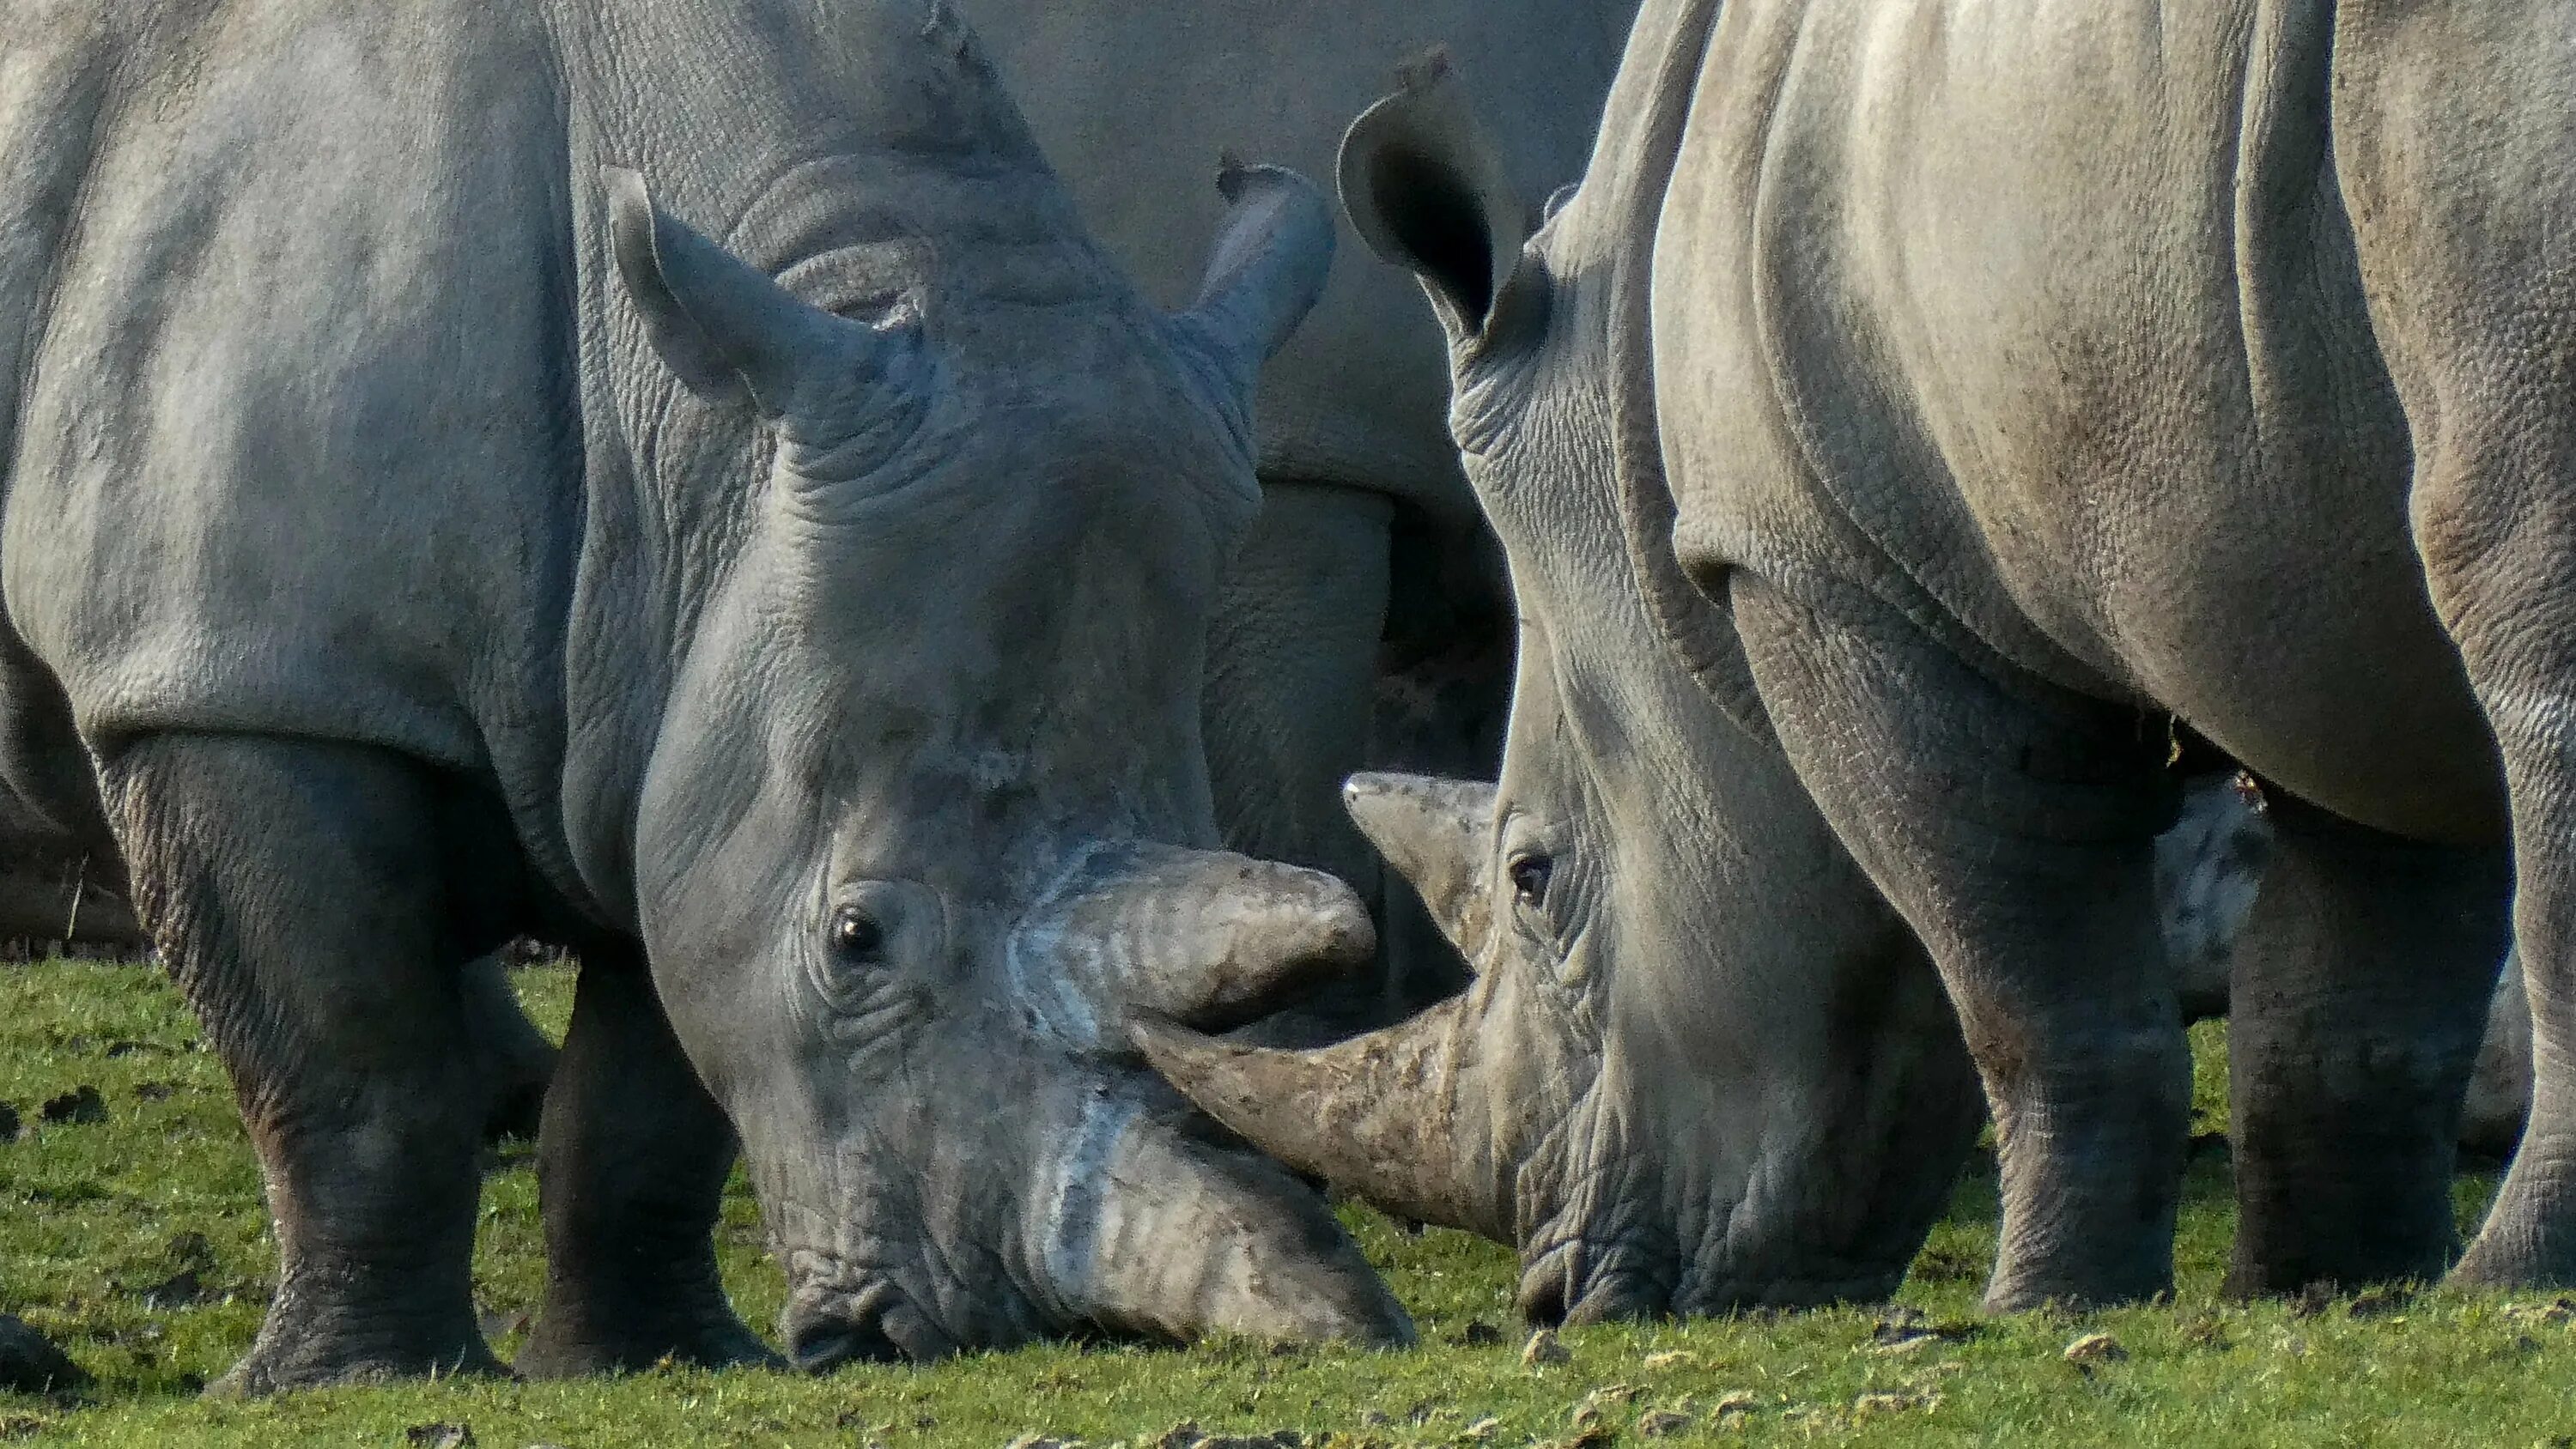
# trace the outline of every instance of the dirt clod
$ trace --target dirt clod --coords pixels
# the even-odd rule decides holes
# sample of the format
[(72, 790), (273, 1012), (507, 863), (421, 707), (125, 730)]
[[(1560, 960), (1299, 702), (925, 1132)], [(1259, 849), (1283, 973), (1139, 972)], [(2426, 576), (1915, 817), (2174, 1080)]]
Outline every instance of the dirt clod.
[(1566, 1364), (1571, 1362), (1573, 1355), (1562, 1343), (1554, 1330), (1538, 1329), (1529, 1336), (1521, 1355), (1524, 1366), (1533, 1368)]
[(1685, 1351), (1676, 1349), (1660, 1351), (1646, 1355), (1640, 1365), (1649, 1372), (1661, 1372), (1692, 1367), (1696, 1365), (1693, 1355)]
[(424, 1449), (470, 1449), (477, 1441), (470, 1425), (460, 1422), (430, 1422), (408, 1426), (404, 1432), (406, 1444)]
[(2107, 1333), (2096, 1332), (2079, 1337), (2068, 1344), (2063, 1353), (2064, 1361), (2082, 1368), (2125, 1360), (2130, 1355), (2115, 1337)]
[(1466, 1324), (1458, 1336), (1457, 1343), (1467, 1347), (1489, 1347), (1501, 1344), (1505, 1340), (1502, 1331), (1492, 1324), (1479, 1320), (1474, 1320)]
[(1687, 1432), (1693, 1422), (1689, 1415), (1670, 1410), (1652, 1410), (1640, 1416), (1636, 1422), (1636, 1431), (1641, 1437), (1650, 1438), (1672, 1437)]
[(95, 1124), (106, 1121), (107, 1113), (102, 1095), (96, 1086), (82, 1083), (72, 1091), (47, 1100), (39, 1110), (43, 1121), (55, 1124)]

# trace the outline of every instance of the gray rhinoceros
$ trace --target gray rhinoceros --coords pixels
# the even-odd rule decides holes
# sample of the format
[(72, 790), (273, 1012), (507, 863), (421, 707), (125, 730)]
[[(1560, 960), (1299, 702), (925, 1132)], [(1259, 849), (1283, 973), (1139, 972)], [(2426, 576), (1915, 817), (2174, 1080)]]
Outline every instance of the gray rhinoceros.
[[(2514, 912), (2536, 1020), (2533, 1122), (2460, 1282), (2576, 1280), (2575, 994), (2567, 983), (2570, 691), (2576, 684), (2576, 554), (2553, 499), (2576, 455), (2567, 395), (2576, 190), (2563, 28), (2531, 6), (2239, 3), (2187, 9), (1660, 0), (1642, 13), (1583, 189), (1526, 247), (1520, 206), (1449, 86), (1423, 83), (1355, 127), (1343, 182), (1362, 234), (1421, 273), (1452, 338), (1456, 428), (1473, 480), (1510, 537), (1607, 528), (1629, 552), (1636, 613), (1741, 728), (1753, 781), (1653, 788), (1726, 792), (1692, 827), (1727, 845), (1730, 872), (1675, 881), (1644, 837), (1606, 861), (1556, 857), (1566, 818), (1504, 786), (1493, 927), (1529, 938), (1585, 1021), (1655, 1068), (1754, 1081), (1773, 1063), (1737, 1029), (1702, 1036), (1712, 997), (1766, 1003), (1850, 968), (1852, 935), (1893, 906), (1940, 970), (2001, 1130), (2005, 1224), (1990, 1304), (2134, 1298), (2167, 1284), (2188, 1087), (2184, 1041), (2153, 907), (2152, 843), (2174, 814), (2167, 717), (2179, 717), (2273, 786), (2274, 857), (2235, 975), (2236, 1291), (2438, 1273), (2454, 1244), (2448, 1182), (2460, 1103), (2506, 938), (2506, 833), (2520, 842)], [(1843, 1147), (1837, 1107), (1879, 1095), (1890, 1066), (1853, 1067), (1840, 1097), (1814, 1102), (1812, 1071), (1782, 1081), (1813, 1154), (1851, 1154), (1821, 1179), (1720, 1151), (1602, 1152), (1648, 1124), (1616, 1115), (1573, 1150), (1575, 1189), (1606, 1201), (1566, 1233), (1582, 1307), (1803, 1295), (1848, 1243), (1903, 1244), (1925, 1203), (1913, 1157)], [(1602, 933), (1644, 877), (1715, 919), (1748, 908), (1776, 927), (1715, 981), (1641, 967), (1701, 919), (1673, 904), (1622, 948)], [(1566, 735), (1642, 754), (1653, 716), (1606, 685), (1561, 712)], [(1553, 654), (1602, 671), (1629, 631), (1523, 595)], [(1815, 1027), (1864, 1037), (1917, 997), (1891, 968)], [(1690, 1183), (1688, 1215), (1625, 1217), (1624, 1172)], [(1425, 1081), (1472, 1059), (1456, 1047), (1418, 1058)], [(1200, 1056), (1181, 1065), (1248, 1075), (1257, 1063)]]
[[(1265, 504), (1225, 579), (1211, 640), (1204, 722), (1220, 825), (1233, 849), (1326, 869), (1376, 897), (1382, 867), (1339, 807), (1340, 782), (1362, 767), (1489, 772), (1510, 663), (1508, 597), (1445, 426), (1447, 378), (1441, 339), (1404, 271), (1345, 247), (1314, 310), (1261, 376), (1256, 440)], [(1359, 6), (1256, 0), (965, 0), (1037, 135), (1095, 231), (1155, 298), (1183, 301), (1198, 278), (1193, 239), (1211, 223), (1201, 176), (1212, 145), (1326, 175), (1350, 116), (1381, 92), (1390, 66), (1434, 43), (1518, 102), (1493, 132), (1509, 175), (1528, 195), (1541, 196), (1579, 177), (1637, 0), (1430, 0)], [(1416, 1008), (1458, 984), (1454, 955), (1416, 949), (1409, 908), (1387, 900), (1384, 976), (1352, 979), (1354, 1015)]]
[(1256, 367), (1320, 289), (1332, 241), (1323, 200), (1288, 172), (1240, 168), (1202, 294), (1178, 316), (1149, 307), (1091, 241), (960, 20), (921, 0), (249, 6), (39, 1), (0, 18), (0, 377), (3, 780), (51, 816), (111, 827), (157, 942), (230, 1070), (270, 1187), (282, 1280), (259, 1340), (226, 1382), (241, 1390), (492, 1365), (469, 1294), (477, 1138), (493, 1072), (458, 968), (519, 930), (577, 947), (583, 974), (540, 1145), (550, 1281), (523, 1371), (765, 1357), (723, 1300), (707, 1235), (738, 1132), (791, 1286), (782, 1330), (799, 1363), (938, 1353), (1067, 1330), (1405, 1339), (1410, 1325), (1314, 1196), (1277, 1167), (1218, 1136), (1132, 1058), (1120, 1023), (1137, 1007), (1221, 1024), (1370, 949), (1360, 902), (1327, 876), (1217, 851), (1197, 717), (1203, 638), (1223, 559), (1258, 507), (1248, 408)]

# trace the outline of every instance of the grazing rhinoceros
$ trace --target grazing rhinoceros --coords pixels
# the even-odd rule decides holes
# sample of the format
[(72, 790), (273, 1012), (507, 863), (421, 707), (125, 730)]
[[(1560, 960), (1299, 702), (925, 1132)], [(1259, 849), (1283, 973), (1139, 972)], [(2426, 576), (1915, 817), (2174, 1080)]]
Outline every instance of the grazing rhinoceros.
[[(1641, 15), (1584, 188), (1526, 248), (1515, 196), (1447, 85), (1423, 83), (1355, 127), (1343, 180), (1361, 232), (1423, 275), (1452, 338), (1456, 427), (1474, 482), (1512, 541), (1607, 527), (1626, 544), (1652, 628), (1741, 726), (1752, 782), (1655, 788), (1727, 792), (1696, 826), (1746, 864), (1683, 883), (1641, 836), (1614, 861), (1557, 858), (1566, 816), (1504, 783), (1495, 924), (1572, 969), (1547, 982), (1654, 1070), (1752, 1078), (1744, 1025), (1704, 1034), (1716, 999), (1768, 1002), (1850, 969), (1853, 935), (1892, 903), (1940, 968), (2001, 1128), (2005, 1222), (1990, 1304), (2133, 1298), (2166, 1285), (2187, 1098), (2186, 1053), (2152, 902), (2151, 843), (2174, 813), (2165, 716), (2178, 716), (2274, 786), (2274, 858), (2235, 979), (2233, 1031), (2239, 1292), (2439, 1272), (2453, 1243), (2449, 1180), (2460, 1101), (2505, 943), (2506, 830), (2522, 843), (2514, 898), (2539, 1064), (2531, 1129), (2459, 1281), (2532, 1284), (2576, 1280), (2576, 991), (2569, 980), (2569, 693), (2576, 688), (2576, 554), (2553, 500), (2576, 456), (2566, 370), (2576, 363), (2576, 177), (2563, 28), (2533, 5), (2241, 4), (2192, 8), (1661, 0)], [(1843, 1243), (1904, 1244), (1926, 1201), (1911, 1159), (1841, 1144), (1893, 1067), (1870, 1067), (1820, 1106), (1811, 1071), (1783, 1079), (1790, 1118), (1852, 1159), (1839, 1176), (1745, 1169), (1728, 1139), (1661, 1154), (1615, 1150), (1647, 1123), (1611, 1112), (1578, 1149), (1582, 1304), (1718, 1303), (1811, 1293)], [(1748, 908), (1772, 925), (1715, 981), (1659, 974), (1655, 950)], [(1604, 671), (1631, 631), (1523, 594), (1549, 650)], [(1607, 687), (1562, 712), (1567, 736), (1640, 753), (1653, 717)], [(1694, 1214), (1641, 1219), (1619, 1195), (1637, 1161), (1696, 1192)], [(1892, 967), (1823, 1021), (1862, 1036), (1915, 997)], [(1601, 927), (1647, 876), (1701, 904), (1658, 912), (1624, 951)], [(1822, 815), (1787, 804), (1789, 770)]]
[(1121, 1023), (1139, 1007), (1222, 1024), (1259, 1012), (1299, 978), (1367, 956), (1367, 917), (1339, 882), (1217, 850), (1197, 717), (1203, 638), (1222, 560), (1258, 506), (1247, 409), (1256, 367), (1320, 289), (1332, 241), (1323, 201), (1288, 172), (1243, 168), (1198, 302), (1177, 316), (1149, 307), (1091, 241), (959, 19), (922, 0), (649, 0), (623, 5), (39, 3), (0, 19), (0, 339), (6, 783), (54, 816), (111, 825), (157, 942), (230, 1069), (270, 1187), (281, 1287), (232, 1388), (492, 1367), (469, 1294), (477, 1138), (491, 1075), (459, 967), (518, 930), (576, 946), (585, 965), (541, 1140), (550, 1284), (523, 1371), (765, 1357), (722, 1299), (707, 1234), (738, 1129), (788, 1278), (787, 1348), (803, 1365), (1009, 1343), (1062, 1330), (1405, 1339), (1407, 1320), (1310, 1191), (1217, 1134), (1132, 1059)]
[[(1327, 869), (1374, 897), (1383, 868), (1339, 807), (1340, 782), (1362, 767), (1489, 772), (1510, 664), (1508, 596), (1445, 427), (1447, 379), (1440, 336), (1404, 272), (1351, 247), (1338, 256), (1321, 301), (1261, 377), (1257, 437), (1265, 504), (1226, 578), (1211, 638), (1204, 723), (1221, 828), (1234, 849)], [(1325, 175), (1350, 116), (1381, 92), (1390, 65), (1436, 42), (1517, 102), (1494, 131), (1508, 174), (1527, 195), (1543, 196), (1580, 175), (1636, 0), (1437, 0), (1332, 8), (1276, 0), (966, 0), (999, 68), (1093, 229), (1154, 297), (1186, 300), (1198, 274), (1193, 238), (1210, 224), (1200, 178), (1213, 145)], [(1347, 1002), (1363, 1018), (1416, 1009), (1459, 984), (1454, 954), (1408, 933), (1412, 911), (1388, 900), (1384, 969), (1374, 1001)]]

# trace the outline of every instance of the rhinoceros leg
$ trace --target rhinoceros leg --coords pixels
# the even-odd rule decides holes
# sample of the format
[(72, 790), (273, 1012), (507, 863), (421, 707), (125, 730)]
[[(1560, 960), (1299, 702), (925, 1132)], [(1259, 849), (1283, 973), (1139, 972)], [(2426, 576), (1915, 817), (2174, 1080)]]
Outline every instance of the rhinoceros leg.
[(2145, 1298), (2171, 1285), (2173, 1229), (2188, 1118), (2189, 1057), (2154, 901), (2152, 842), (2173, 817), (2172, 787), (2163, 779), (2164, 731), (2143, 715), (1972, 666), (1893, 611), (1854, 601), (1850, 614), (1813, 608), (1742, 575), (1730, 592), (1762, 699), (1794, 767), (1840, 838), (1933, 955), (1981, 1077), (1999, 1133), (2004, 1223), (1986, 1303), (1996, 1310)]
[(2576, 370), (2576, 194), (2576, 118), (2562, 102), (2576, 67), (2560, 8), (2543, 0), (2424, 7), (2387, 0), (2351, 0), (2335, 10), (2334, 157), (2378, 338), (2417, 450), (2410, 513), (2432, 598), (2494, 732), (2509, 797), (2516, 874), (2515, 937), (2532, 1012), (2533, 1103), (2522, 1143), (2486, 1222), (2454, 1272), (2455, 1282), (2504, 1286), (2576, 1285), (2576, 404), (2568, 385)]
[(2456, 1241), (2450, 1188), (2466, 1082), (2479, 1049), (2507, 930), (2509, 867), (2502, 852), (2453, 849), (2404, 841), (2348, 823), (2276, 793), (2272, 802), (2273, 858), (2236, 954), (2231, 995), (2231, 1130), (2240, 1214), (2227, 1291), (2243, 1295), (2438, 1276)]
[(531, 1137), (537, 1133), (543, 1102), (558, 1052), (524, 1013), (510, 984), (506, 966), (498, 952), (479, 957), (464, 970), (468, 1030), (478, 1049), (495, 1063), (495, 1103), (485, 1130), (490, 1137)]
[(637, 952), (586, 946), (569, 1030), (545, 1103), (540, 1140), (540, 1179), (548, 1257), (546, 1305), (515, 1365), (522, 1374), (546, 1378), (651, 1366), (664, 1358), (707, 1366), (779, 1361), (732, 1311), (722, 1288), (710, 1235), (737, 1145), (729, 1125), (680, 1052)]
[(454, 937), (438, 836), (439, 786), (421, 769), (390, 753), (365, 747), (238, 736), (158, 735), (128, 746), (101, 767), (102, 789), (155, 940), (229, 1072), (268, 1186), (281, 1259), (278, 1291), (251, 1351), (212, 1391), (250, 1393), (386, 1377), (499, 1369), (480, 1335), (469, 1289), (478, 1180), (474, 1165), (491, 1099), (491, 1064), (469, 1047), (461, 972), (474, 950)]

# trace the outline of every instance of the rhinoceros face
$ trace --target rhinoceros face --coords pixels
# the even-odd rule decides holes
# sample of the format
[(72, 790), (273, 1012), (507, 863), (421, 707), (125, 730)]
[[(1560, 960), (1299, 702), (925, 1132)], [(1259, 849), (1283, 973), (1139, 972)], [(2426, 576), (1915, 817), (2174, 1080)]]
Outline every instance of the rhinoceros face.
[(1506, 546), (1522, 625), (1513, 712), (1498, 786), (1362, 776), (1348, 792), (1361, 826), (1413, 881), (1477, 971), (1471, 990), (1408, 1023), (1319, 1052), (1264, 1052), (1149, 1028), (1148, 1055), (1190, 1097), (1282, 1159), (1400, 1211), (1501, 1237), (1522, 1253), (1521, 1306), (1539, 1320), (1806, 1303), (1883, 1294), (1896, 1283), (1946, 1197), (1982, 1113), (1976, 1084), (1936, 977), (1917, 945), (1841, 850), (1726, 672), (1742, 665), (1721, 612), (1640, 562), (1656, 529), (1635, 515), (1638, 428), (1609, 377), (1617, 234), (1578, 196), (1524, 255), (1518, 206), (1493, 199), (1490, 166), (1438, 80), (1364, 118), (1345, 145), (1343, 186), (1361, 233), (1422, 274), (1454, 342), (1455, 427), (1482, 504)]
[(642, 929), (674, 1031), (737, 1126), (791, 1283), (783, 1333), (805, 1366), (1010, 1344), (1042, 1333), (1103, 1330), (1183, 1339), (1210, 1330), (1400, 1342), (1410, 1325), (1317, 1199), (1278, 1166), (1223, 1140), (1133, 1057), (1124, 1024), (1141, 1010), (1222, 1028), (1372, 951), (1358, 900), (1330, 877), (1217, 852), (1196, 716), (1203, 628), (1227, 547), (1257, 501), (1241, 408), (1252, 366), (1319, 286), (1330, 221), (1309, 188), (1282, 173), (1238, 173), (1239, 213), (1198, 311), (1168, 320), (1119, 297), (1099, 305), (872, 325), (817, 311), (652, 207), (630, 180), (617, 203), (619, 267), (664, 360), (702, 396), (757, 408), (773, 448), (739, 545), (689, 633), (637, 811), (636, 877)]

